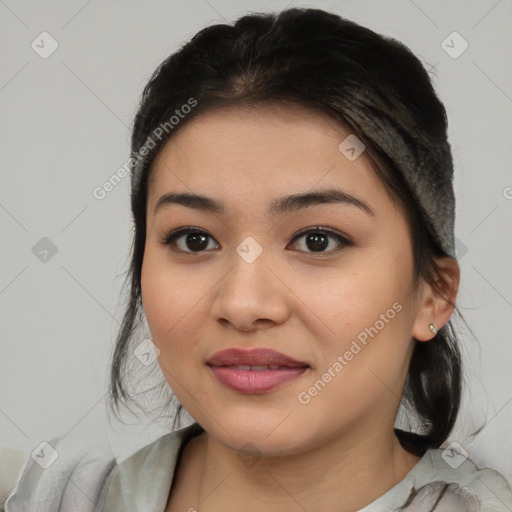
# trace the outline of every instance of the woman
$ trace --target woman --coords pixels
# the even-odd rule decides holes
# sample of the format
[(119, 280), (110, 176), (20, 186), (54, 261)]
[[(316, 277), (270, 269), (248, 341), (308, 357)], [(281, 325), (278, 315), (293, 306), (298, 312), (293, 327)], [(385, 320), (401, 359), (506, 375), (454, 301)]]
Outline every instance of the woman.
[[(403, 45), (335, 15), (316, 9), (291, 9), (280, 13), (242, 16), (235, 24), (207, 27), (158, 68), (147, 85), (134, 124), (132, 140), (132, 208), (135, 230), (130, 276), (130, 300), (117, 341), (112, 368), (111, 392), (113, 407), (135, 401), (123, 378), (132, 363), (156, 357), (172, 401), (174, 397), (193, 419), (193, 424), (162, 437), (116, 465), (106, 458), (95, 459), (79, 482), (90, 483), (86, 499), (68, 486), (37, 502), (52, 511), (72, 502), (75, 510), (227, 511), (234, 510), (412, 511), (511, 510), (512, 492), (504, 478), (492, 469), (477, 469), (456, 444), (441, 450), (455, 423), (461, 398), (461, 364), (456, 335), (451, 324), (460, 278), (454, 243), (453, 163), (447, 136), (446, 114), (420, 61)], [(46, 473), (30, 480), (31, 464), (4, 508), (9, 512), (25, 510), (29, 486), (41, 488)], [(146, 318), (152, 343), (135, 335)]]

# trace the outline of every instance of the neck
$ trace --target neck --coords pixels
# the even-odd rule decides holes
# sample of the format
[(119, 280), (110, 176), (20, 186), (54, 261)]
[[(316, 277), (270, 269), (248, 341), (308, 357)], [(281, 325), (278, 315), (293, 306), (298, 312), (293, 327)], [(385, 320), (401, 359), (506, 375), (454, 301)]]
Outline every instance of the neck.
[(391, 428), (389, 433), (377, 433), (374, 428), (360, 429), (356, 432), (337, 436), (310, 450), (288, 456), (272, 457), (263, 456), (253, 459), (240, 458), (237, 452), (222, 445), (207, 433), (200, 435), (196, 446), (201, 455), (199, 459), (201, 478), (196, 490), (196, 509), (204, 511), (231, 511), (247, 509), (247, 504), (251, 503), (251, 510), (279, 511), (301, 507), (306, 510), (321, 510), (325, 512), (349, 512), (361, 509), (376, 499), (403, 479), (420, 458), (402, 449)]

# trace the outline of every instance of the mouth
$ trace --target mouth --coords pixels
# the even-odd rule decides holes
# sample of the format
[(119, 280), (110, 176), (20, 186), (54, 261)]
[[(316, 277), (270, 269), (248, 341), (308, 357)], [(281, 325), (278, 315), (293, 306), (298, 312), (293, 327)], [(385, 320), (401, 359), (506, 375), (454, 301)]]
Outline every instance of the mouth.
[(283, 354), (270, 349), (258, 349), (246, 350), (233, 348), (217, 352), (206, 363), (210, 368), (213, 374), (221, 384), (233, 390), (248, 394), (263, 393), (276, 389), (284, 384), (301, 376), (310, 369), (310, 365), (305, 362), (299, 361)]
[[(293, 368), (310, 366), (305, 362), (297, 360), (274, 350), (265, 348), (251, 349), (230, 348), (217, 352), (206, 361), (208, 365), (217, 367), (224, 366), (240, 366), (253, 368), (257, 371), (259, 369), (279, 369), (279, 367)], [(248, 371), (249, 368), (242, 368)]]
[(210, 365), (223, 368), (229, 368), (244, 371), (260, 371), (275, 370), (297, 368), (304, 366), (300, 366), (294, 367), (296, 366), (276, 365)]

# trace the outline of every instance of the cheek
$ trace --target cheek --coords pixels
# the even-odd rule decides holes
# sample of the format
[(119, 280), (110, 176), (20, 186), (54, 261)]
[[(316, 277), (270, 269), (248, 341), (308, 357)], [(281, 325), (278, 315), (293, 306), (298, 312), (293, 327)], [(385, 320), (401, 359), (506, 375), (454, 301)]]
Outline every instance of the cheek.
[(165, 256), (150, 250), (145, 254), (141, 276), (141, 291), (144, 311), (151, 334), (152, 341), (160, 350), (159, 363), (170, 370), (183, 360), (180, 356), (187, 355), (190, 363), (195, 347), (190, 341), (196, 338), (201, 324), (199, 317), (203, 319), (208, 317), (206, 293), (213, 286), (214, 280), (209, 284), (209, 279), (197, 268), (188, 270), (182, 266), (172, 265)]
[[(322, 269), (315, 280), (314, 272), (310, 272), (301, 289), (301, 299), (316, 315), (318, 325), (323, 323), (328, 333), (335, 339), (346, 340), (355, 336), (376, 323), (379, 331), (389, 331), (398, 327), (405, 320), (410, 321), (409, 315), (404, 315), (402, 311), (410, 309), (410, 282), (407, 269), (403, 266), (394, 268), (386, 261), (377, 262), (373, 261), (366, 262), (362, 258), (357, 265), (347, 266), (347, 270), (334, 269), (327, 276)], [(399, 315), (397, 309), (401, 310)]]
[(298, 397), (299, 409), (310, 418), (320, 418), (323, 422), (327, 416), (334, 426), (353, 421), (364, 416), (377, 417), (381, 414), (393, 414), (395, 403), (402, 394), (411, 346), (411, 308), (405, 301), (405, 294), (400, 295), (399, 290), (390, 290), (390, 286), (377, 287), (374, 280), (369, 292), (362, 289), (354, 282), (345, 281), (346, 288), (331, 299), (338, 299), (334, 304), (326, 304), (325, 312), (337, 309), (339, 313), (326, 319), (335, 334), (328, 337), (316, 337), (318, 362), (313, 377), (301, 390), (303, 394)]
[(361, 392), (376, 387), (399, 387), (408, 363), (408, 353), (411, 347), (411, 336), (414, 317), (414, 305), (411, 300), (410, 290), (412, 279), (407, 261), (400, 265), (392, 264), (392, 255), (379, 261), (367, 262), (363, 258), (347, 272), (332, 272), (328, 286), (315, 287), (310, 285), (303, 289), (303, 299), (317, 315), (316, 328), (318, 347), (318, 373), (329, 372), (336, 375), (335, 384), (330, 387), (332, 393), (350, 394), (354, 386)]
[(151, 250), (146, 250), (142, 267), (141, 278), (141, 292), (144, 311), (152, 336), (153, 342), (162, 349), (162, 339), (166, 332), (172, 332), (174, 326), (178, 320), (182, 309), (186, 307), (186, 296), (181, 298), (185, 300), (177, 301), (177, 295), (178, 283), (175, 282), (178, 277), (171, 267), (164, 265)]

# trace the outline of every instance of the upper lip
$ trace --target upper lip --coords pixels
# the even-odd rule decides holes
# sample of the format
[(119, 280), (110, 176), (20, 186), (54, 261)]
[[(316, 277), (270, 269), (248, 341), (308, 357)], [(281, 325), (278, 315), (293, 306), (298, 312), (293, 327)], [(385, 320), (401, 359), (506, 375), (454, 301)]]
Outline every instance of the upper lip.
[(291, 367), (305, 367), (309, 366), (307, 363), (296, 360), (281, 353), (268, 348), (246, 349), (230, 348), (215, 353), (207, 360), (207, 364), (211, 366), (247, 365), (252, 366), (277, 365)]

